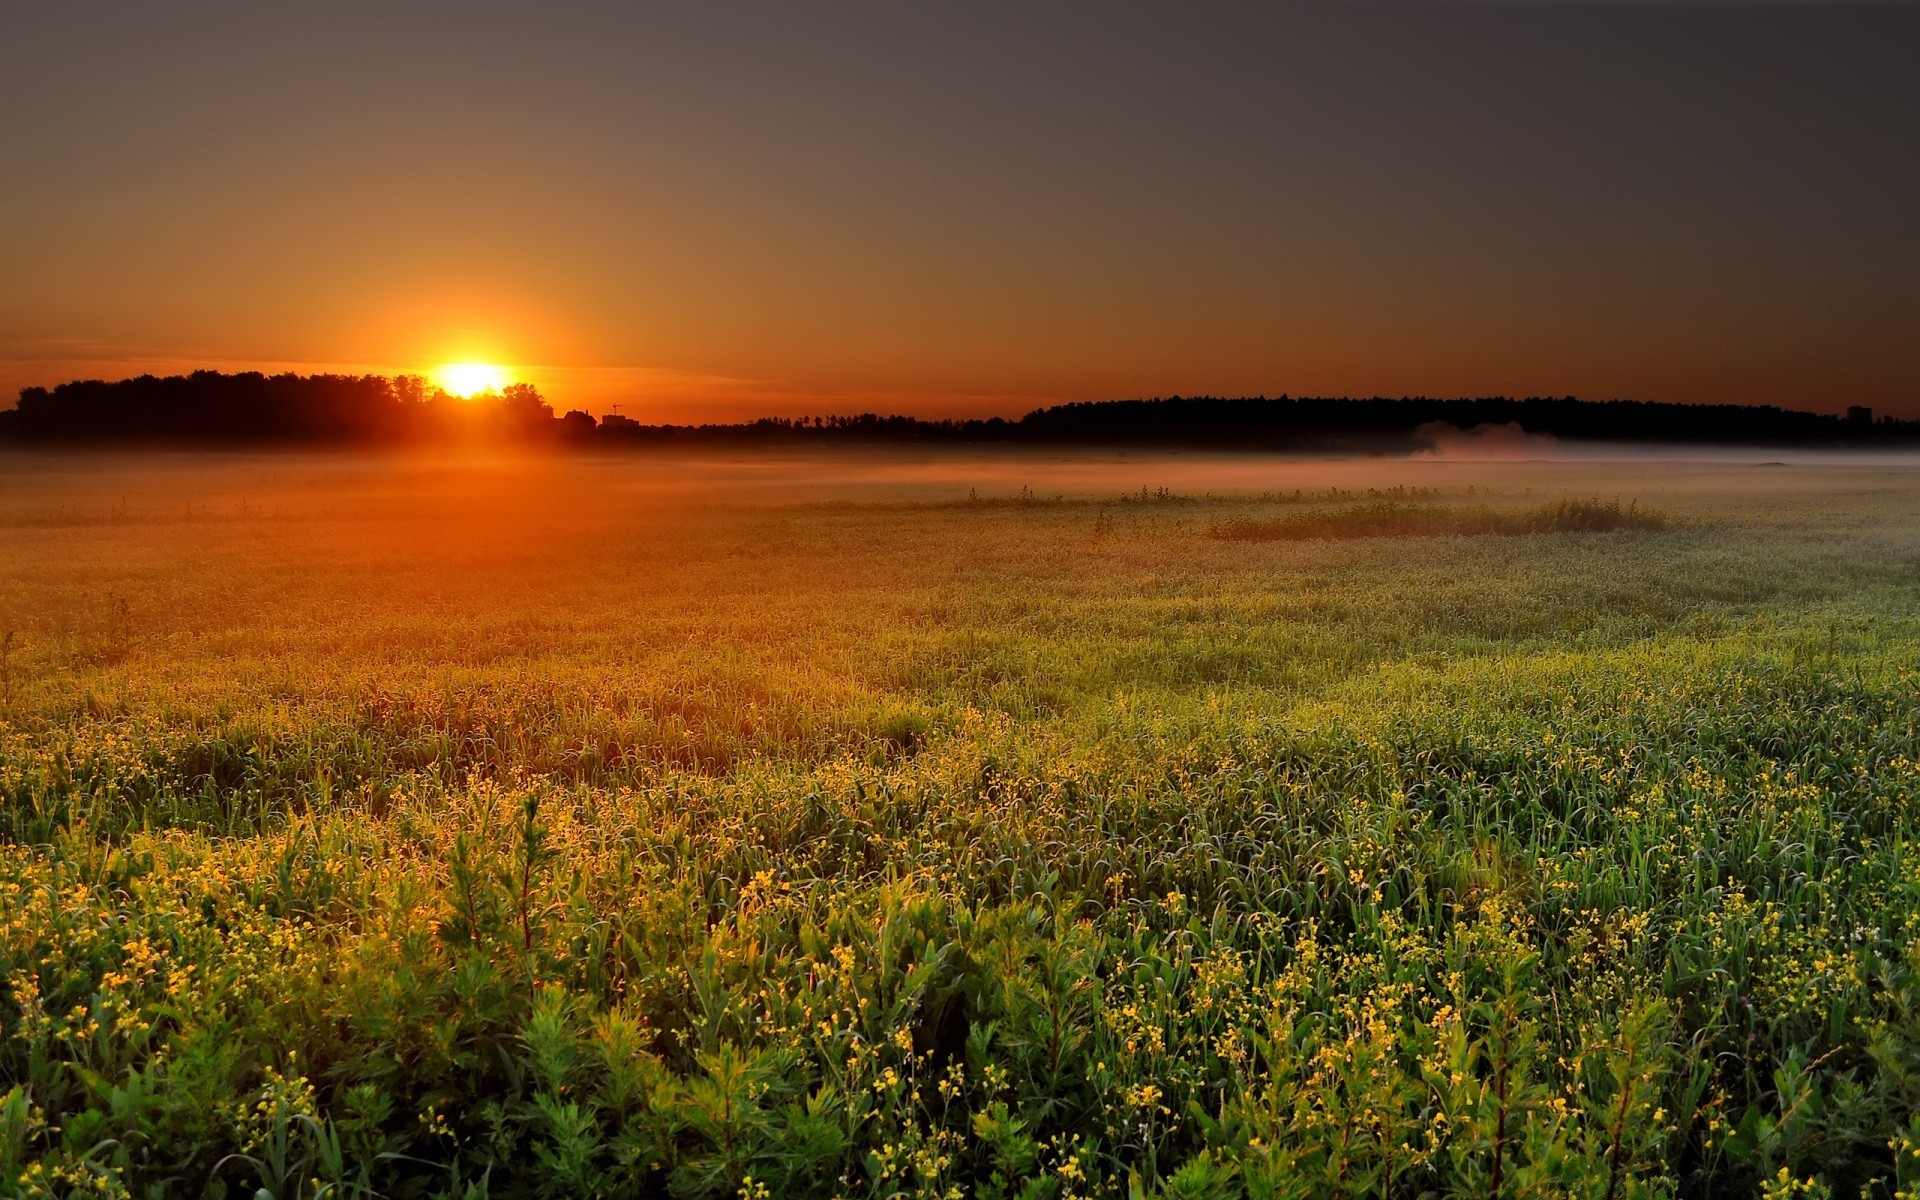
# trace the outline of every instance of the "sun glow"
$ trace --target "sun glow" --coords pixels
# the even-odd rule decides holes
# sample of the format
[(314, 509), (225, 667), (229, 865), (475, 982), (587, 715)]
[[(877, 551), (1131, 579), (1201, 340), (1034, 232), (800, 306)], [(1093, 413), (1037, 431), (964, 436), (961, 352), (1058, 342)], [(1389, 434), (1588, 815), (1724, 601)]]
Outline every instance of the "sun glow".
[(505, 369), (497, 365), (482, 363), (454, 363), (439, 367), (434, 373), (435, 382), (443, 390), (453, 396), (468, 398), (484, 393), (501, 391), (510, 381)]

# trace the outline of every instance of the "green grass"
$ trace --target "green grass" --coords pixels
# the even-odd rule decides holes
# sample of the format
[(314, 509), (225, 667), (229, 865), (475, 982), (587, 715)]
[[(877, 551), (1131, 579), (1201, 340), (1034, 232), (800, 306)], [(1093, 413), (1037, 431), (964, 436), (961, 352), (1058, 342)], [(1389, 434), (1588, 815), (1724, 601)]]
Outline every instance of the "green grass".
[(1235, 517), (1210, 527), (1209, 535), (1219, 539), (1257, 541), (1384, 537), (1515, 536), (1534, 534), (1662, 530), (1672, 523), (1664, 513), (1615, 500), (1566, 499), (1517, 510), (1504, 510), (1485, 505), (1457, 506), (1380, 501), (1272, 518)]
[[(240, 460), (16, 460), (0, 479), (0, 672), (0, 1170), (17, 1195), (528, 1196), (1895, 1196), (1920, 1186), (1920, 592), (1920, 473), (1899, 470), (1382, 465), (1254, 497), (1114, 488), (1059, 503), (954, 502), (967, 485), (894, 482), (884, 488), (667, 462), (485, 464)], [(1213, 538), (1208, 531), (1319, 515), (1328, 503), (1459, 513), (1667, 514), (1616, 537)], [(1626, 506), (1534, 508), (1560, 492), (1635, 496)]]

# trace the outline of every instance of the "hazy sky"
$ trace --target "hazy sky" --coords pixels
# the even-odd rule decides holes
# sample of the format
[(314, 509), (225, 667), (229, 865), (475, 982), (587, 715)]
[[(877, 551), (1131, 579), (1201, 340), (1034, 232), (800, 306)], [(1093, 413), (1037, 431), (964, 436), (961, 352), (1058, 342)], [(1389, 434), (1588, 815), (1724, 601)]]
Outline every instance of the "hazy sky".
[(1856, 402), (1920, 417), (1920, 6), (1597, 3), (1391, 4), (690, 3), (682, 5), (0, 2), (0, 388), (194, 367), (420, 370), (457, 358), (507, 362), (566, 406), (677, 418), (799, 411), (1019, 412), (1040, 401), (1156, 394), (1566, 394), (1836, 407)]

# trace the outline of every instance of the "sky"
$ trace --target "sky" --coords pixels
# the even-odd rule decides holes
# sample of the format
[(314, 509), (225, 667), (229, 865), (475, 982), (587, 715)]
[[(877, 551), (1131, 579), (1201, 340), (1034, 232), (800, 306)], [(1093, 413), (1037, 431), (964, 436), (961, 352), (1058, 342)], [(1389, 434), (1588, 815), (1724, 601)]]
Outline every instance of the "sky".
[(567, 407), (669, 421), (862, 411), (1011, 416), (1053, 401), (1170, 394), (1573, 395), (1920, 412), (1920, 5), (1579, 2), (1427, 3), (618, 3), (139, 4), (0, 0), (0, 396), (69, 379), (197, 369), (424, 371), (452, 361), (499, 362)]

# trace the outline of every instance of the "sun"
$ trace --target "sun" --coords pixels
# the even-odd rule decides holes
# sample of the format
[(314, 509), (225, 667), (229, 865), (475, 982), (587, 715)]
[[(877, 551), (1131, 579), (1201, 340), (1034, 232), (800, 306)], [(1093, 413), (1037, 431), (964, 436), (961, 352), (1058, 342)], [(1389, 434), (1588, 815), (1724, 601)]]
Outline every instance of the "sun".
[(469, 398), (483, 393), (500, 392), (510, 380), (505, 368), (492, 364), (467, 362), (442, 365), (434, 371), (435, 382), (448, 394), (462, 398)]

